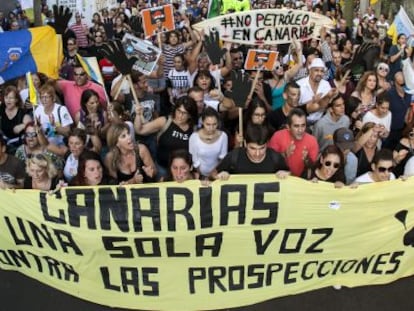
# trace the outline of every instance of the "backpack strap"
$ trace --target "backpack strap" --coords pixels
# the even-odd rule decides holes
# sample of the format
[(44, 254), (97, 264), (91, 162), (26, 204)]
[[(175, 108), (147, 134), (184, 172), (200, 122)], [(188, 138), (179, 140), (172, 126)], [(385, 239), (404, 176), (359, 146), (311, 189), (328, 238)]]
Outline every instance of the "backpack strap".
[(62, 125), (61, 112), (62, 107), (63, 106), (59, 105), (58, 110), (57, 112), (60, 125)]

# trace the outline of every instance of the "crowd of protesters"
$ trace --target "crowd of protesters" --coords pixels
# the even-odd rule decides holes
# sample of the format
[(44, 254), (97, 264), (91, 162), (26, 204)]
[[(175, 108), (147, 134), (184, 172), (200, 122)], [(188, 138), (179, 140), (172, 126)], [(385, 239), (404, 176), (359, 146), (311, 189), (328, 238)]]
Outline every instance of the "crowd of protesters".
[[(226, 179), (232, 174), (275, 173), (280, 179), (291, 175), (314, 181), (332, 182), (336, 187), (388, 180), (407, 175), (414, 175), (414, 122), (411, 96), (406, 89), (400, 62), (413, 54), (405, 35), (399, 35), (397, 44), (393, 46), (385, 33), (389, 25), (384, 14), (377, 14), (370, 8), (365, 12), (356, 12), (353, 25), (348, 25), (343, 17), (340, 5), (335, 1), (252, 1), (252, 9), (288, 7), (309, 10), (326, 15), (333, 20), (333, 29), (322, 29), (319, 38), (285, 45), (252, 47), (224, 42), (227, 49), (219, 65), (213, 65), (205, 47), (204, 35), (192, 29), (191, 25), (207, 18), (208, 0), (174, 1), (176, 30), (164, 33), (158, 38), (149, 38), (163, 50), (155, 71), (148, 75), (131, 70), (132, 88), (101, 49), (109, 40), (120, 39), (127, 33), (143, 38), (143, 29), (140, 11), (150, 6), (146, 0), (131, 0), (93, 14), (92, 25), (88, 26), (79, 12), (73, 12), (75, 18), (63, 35), (64, 60), (59, 71), (61, 78), (55, 81), (40, 73), (32, 73), (38, 101), (36, 107), (29, 103), (28, 88), (24, 77), (8, 82), (1, 86), (0, 121), (0, 187), (51, 190), (64, 185), (119, 185), (166, 181), (182, 182), (189, 179), (209, 180)], [(358, 77), (350, 76), (346, 66), (352, 59), (357, 47), (365, 41), (379, 46), (378, 65)], [(245, 71), (243, 66), (248, 48), (263, 48), (279, 51), (279, 56), (271, 72)], [(102, 86), (92, 81), (77, 59), (76, 54), (96, 57), (106, 84)], [(0, 25), (5, 32), (28, 28), (24, 12), (20, 11), (6, 16), (0, 11)], [(252, 94), (248, 96), (245, 103), (236, 103), (234, 93), (241, 91), (233, 78), (240, 74), (255, 82)], [(45, 6), (46, 23), (54, 20), (53, 13)], [(165, 0), (151, 1), (154, 6), (166, 4)], [(240, 116), (238, 106), (245, 106)]]

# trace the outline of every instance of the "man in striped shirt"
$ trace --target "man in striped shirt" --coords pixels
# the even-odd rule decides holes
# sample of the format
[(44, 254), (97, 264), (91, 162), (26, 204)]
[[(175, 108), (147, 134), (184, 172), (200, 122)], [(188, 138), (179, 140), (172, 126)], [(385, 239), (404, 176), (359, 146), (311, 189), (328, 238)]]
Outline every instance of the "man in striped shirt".
[(86, 23), (82, 22), (81, 14), (78, 11), (75, 16), (75, 23), (70, 26), (69, 28), (75, 33), (76, 37), (77, 44), (79, 48), (85, 50), (87, 49), (89, 45), (88, 40), (88, 27)]

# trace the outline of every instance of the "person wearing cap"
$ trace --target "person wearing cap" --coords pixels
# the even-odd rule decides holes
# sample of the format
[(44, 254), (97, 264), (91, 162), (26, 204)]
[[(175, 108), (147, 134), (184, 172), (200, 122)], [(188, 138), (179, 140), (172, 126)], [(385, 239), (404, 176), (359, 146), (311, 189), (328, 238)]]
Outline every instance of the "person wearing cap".
[(344, 127), (349, 129), (350, 123), (350, 119), (345, 113), (345, 101), (341, 94), (338, 93), (330, 102), (328, 105), (327, 113), (316, 123), (313, 130), (313, 134), (316, 138), (318, 142), (319, 146), (322, 151), (327, 146), (333, 144), (333, 134), (336, 129)]
[(314, 58), (309, 67), (309, 76), (301, 79), (297, 81), (301, 90), (301, 95), (299, 101), (299, 105), (306, 105), (306, 109), (308, 114), (308, 125), (313, 125), (321, 118), (329, 102), (336, 92), (336, 89), (331, 87), (328, 81), (323, 80), (326, 68), (325, 64), (321, 58)]
[(371, 164), (371, 170), (359, 176), (355, 179), (355, 183), (361, 184), (386, 181), (391, 180), (395, 180), (396, 178), (392, 171), (394, 169), (394, 165), (393, 154), (391, 150), (387, 149), (382, 149), (376, 153)]
[(347, 185), (351, 184), (355, 179), (357, 174), (358, 160), (356, 156), (352, 151), (354, 144), (355, 139), (352, 131), (349, 128), (343, 127), (334, 131), (333, 136), (333, 141), (334, 145), (338, 147), (342, 152), (345, 158), (345, 165), (344, 169), (346, 181)]

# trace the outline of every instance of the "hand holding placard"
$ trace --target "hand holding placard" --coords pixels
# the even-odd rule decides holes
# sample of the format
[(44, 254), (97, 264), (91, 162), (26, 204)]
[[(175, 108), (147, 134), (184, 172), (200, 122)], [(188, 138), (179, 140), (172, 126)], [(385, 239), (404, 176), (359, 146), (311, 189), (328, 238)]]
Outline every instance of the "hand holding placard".
[(48, 25), (54, 28), (56, 33), (56, 34), (60, 34), (62, 35), (66, 31), (68, 24), (68, 23), (72, 16), (73, 15), (69, 7), (66, 7), (62, 5), (58, 7), (57, 5), (53, 5), (54, 22), (48, 22)]
[(209, 36), (205, 35), (204, 34), (204, 39), (203, 43), (209, 57), (211, 61), (214, 65), (216, 65), (220, 64), (222, 58), (225, 53), (226, 53), (227, 49), (221, 49), (219, 43), (219, 31), (211, 32), (211, 30)]

